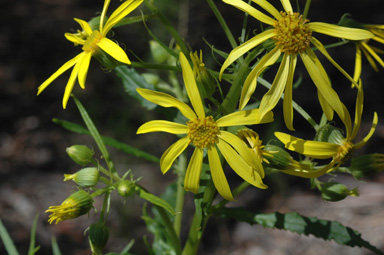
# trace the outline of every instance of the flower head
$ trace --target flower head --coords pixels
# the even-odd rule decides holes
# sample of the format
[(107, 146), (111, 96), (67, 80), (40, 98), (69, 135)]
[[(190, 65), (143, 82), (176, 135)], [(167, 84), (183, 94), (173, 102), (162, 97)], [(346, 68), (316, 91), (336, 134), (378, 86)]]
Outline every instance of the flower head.
[(49, 224), (56, 220), (56, 224), (62, 221), (76, 218), (89, 212), (93, 205), (93, 199), (91, 195), (87, 192), (83, 190), (80, 190), (71, 194), (68, 198), (64, 200), (62, 204), (58, 206), (51, 206), (45, 212), (49, 212), (53, 213), (49, 216)]
[(104, 22), (105, 17), (110, 1), (111, 0), (105, 0), (103, 10), (100, 18), (99, 29), (93, 29), (86, 21), (75, 18), (75, 21), (81, 26), (82, 31), (74, 34), (66, 33), (65, 37), (76, 45), (82, 45), (83, 52), (67, 62), (62, 66), (43, 83), (39, 86), (37, 96), (60, 75), (72, 67), (74, 67), (66, 86), (63, 99), (63, 108), (65, 109), (70, 95), (73, 89), (77, 77), (77, 79), (81, 88), (85, 89), (85, 82), (91, 58), (91, 57), (102, 53), (106, 53), (116, 60), (129, 65), (131, 63), (123, 49), (114, 42), (106, 37), (109, 31), (120, 21), (127, 15), (139, 6), (144, 0), (128, 0), (123, 3), (113, 12), (105, 23)]
[(317, 32), (339, 38), (354, 40), (363, 40), (371, 38), (374, 36), (371, 32), (362, 29), (348, 28), (320, 22), (310, 22), (298, 13), (293, 12), (292, 7), (289, 0), (281, 0), (284, 10), (280, 12), (265, 0), (253, 0), (254, 3), (258, 5), (271, 15), (271, 17), (261, 12), (245, 2), (241, 0), (223, 0), (224, 2), (234, 6), (258, 20), (273, 27), (264, 31), (232, 50), (222, 67), (220, 73), (220, 77), (226, 68), (242, 55), (269, 39), (275, 40), (275, 47), (260, 60), (248, 76), (243, 86), (239, 105), (239, 109), (243, 109), (248, 102), (256, 88), (257, 82), (257, 77), (269, 66), (275, 64), (281, 55), (283, 56), (279, 69), (270, 89), (263, 97), (260, 104), (258, 118), (263, 118), (264, 114), (272, 110), (276, 105), (284, 91), (284, 99), (283, 104), (285, 124), (289, 129), (293, 130), (292, 86), (294, 73), (297, 61), (297, 56), (300, 56), (311, 78), (317, 87), (320, 103), (323, 110), (329, 120), (333, 118), (334, 111), (342, 116), (344, 112), (339, 98), (336, 92), (332, 89), (331, 84), (325, 71), (318, 58), (310, 47), (311, 44), (330, 60), (330, 62), (352, 81), (353, 80), (330, 56), (323, 45), (313, 36), (313, 32)]
[[(184, 186), (186, 190), (197, 193), (199, 189), (200, 176), (202, 168), (203, 154), (204, 150), (207, 151), (211, 175), (215, 186), (219, 193), (227, 200), (233, 200), (233, 198), (220, 161), (218, 149), (231, 167), (236, 173), (246, 181), (255, 186), (261, 188), (266, 188), (262, 181), (261, 176), (258, 172), (262, 168), (261, 163), (251, 152), (245, 143), (237, 136), (229, 132), (222, 129), (230, 126), (260, 124), (273, 121), (273, 116), (272, 111), (265, 115), (261, 121), (255, 121), (258, 114), (258, 109), (243, 111), (238, 111), (224, 116), (216, 120), (211, 116), (206, 116), (201, 97), (198, 89), (196, 83), (192, 69), (183, 53), (180, 53), (180, 60), (185, 87), (193, 109), (183, 102), (167, 94), (140, 88), (137, 90), (140, 95), (150, 101), (164, 107), (175, 107), (189, 120), (184, 124), (159, 120), (150, 121), (142, 125), (137, 132), (139, 134), (151, 132), (166, 132), (174, 134), (184, 134), (185, 136), (181, 138), (168, 148), (162, 156), (160, 162), (161, 171), (165, 173), (169, 170), (176, 158), (186, 149), (188, 145), (193, 145), (195, 149), (187, 168), (184, 182)], [(254, 173), (254, 168), (259, 170)]]

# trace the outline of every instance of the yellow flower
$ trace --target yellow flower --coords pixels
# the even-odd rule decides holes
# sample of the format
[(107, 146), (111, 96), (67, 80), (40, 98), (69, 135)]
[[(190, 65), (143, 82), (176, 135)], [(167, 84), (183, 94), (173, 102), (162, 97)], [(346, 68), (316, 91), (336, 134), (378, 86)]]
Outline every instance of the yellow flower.
[(353, 128), (350, 115), (345, 106), (343, 104), (345, 118), (341, 120), (344, 122), (346, 133), (345, 139), (338, 130), (334, 129), (332, 137), (332, 142), (304, 140), (281, 132), (275, 132), (275, 136), (283, 143), (285, 144), (285, 148), (294, 151), (303, 155), (317, 159), (325, 159), (332, 158), (332, 161), (323, 170), (324, 173), (333, 170), (330, 168), (337, 164), (337, 166), (342, 164), (350, 157), (354, 150), (360, 148), (366, 144), (373, 134), (376, 128), (378, 121), (377, 113), (375, 111), (371, 129), (364, 139), (357, 143), (353, 143), (359, 129), (361, 122), (361, 117), (363, 109), (363, 92), (361, 87), (358, 87), (358, 94), (356, 102), (355, 119)]
[(270, 14), (273, 18), (261, 12), (245, 2), (241, 0), (223, 0), (224, 2), (234, 6), (260, 21), (273, 27), (262, 32), (241, 45), (232, 50), (222, 67), (220, 71), (220, 78), (225, 69), (241, 56), (266, 40), (271, 39), (275, 41), (275, 47), (269, 53), (262, 57), (248, 76), (243, 86), (239, 105), (239, 109), (243, 109), (249, 100), (256, 88), (257, 82), (257, 77), (269, 66), (273, 65), (283, 53), (283, 57), (279, 69), (270, 89), (262, 98), (259, 109), (260, 113), (258, 118), (263, 118), (264, 114), (272, 110), (276, 105), (284, 91), (284, 99), (283, 103), (284, 117), (286, 125), (289, 129), (293, 130), (292, 86), (294, 72), (297, 61), (297, 56), (299, 54), (311, 78), (317, 87), (319, 100), (322, 108), (327, 118), (331, 120), (335, 111), (341, 116), (343, 116), (343, 107), (337, 94), (332, 88), (326, 72), (310, 46), (312, 44), (337, 68), (347, 77), (352, 81), (352, 79), (330, 56), (320, 41), (313, 37), (312, 32), (316, 32), (340, 38), (352, 40), (363, 40), (371, 38), (374, 36), (371, 32), (360, 29), (350, 28), (319, 22), (310, 22), (302, 17), (299, 13), (293, 12), (292, 7), (289, 0), (281, 0), (284, 10), (280, 12), (265, 0), (251, 0)]
[(86, 21), (75, 18), (75, 21), (79, 23), (83, 30), (82, 32), (74, 34), (66, 33), (65, 37), (76, 45), (83, 45), (82, 50), (84, 51), (67, 62), (62, 66), (43, 83), (39, 86), (37, 96), (59, 76), (73, 66), (74, 66), (64, 92), (63, 103), (63, 108), (65, 109), (70, 95), (73, 89), (77, 77), (81, 88), (85, 89), (85, 82), (91, 58), (95, 54), (97, 54), (100, 49), (118, 61), (127, 64), (131, 63), (123, 49), (111, 40), (106, 37), (109, 31), (120, 21), (127, 15), (139, 6), (144, 0), (127, 0), (115, 10), (104, 24), (105, 15), (111, 0), (106, 0), (103, 9), (100, 20), (99, 30), (92, 30), (91, 26)]
[[(378, 70), (377, 64), (375, 63), (375, 59), (384, 69), (384, 62), (382, 58), (377, 54), (383, 54), (384, 50), (383, 50), (368, 44), (370, 40), (362, 40), (358, 41), (355, 41), (356, 51), (355, 68), (354, 75), (353, 79), (357, 82), (360, 78), (362, 67), (362, 53), (364, 54), (372, 68), (377, 72)], [(384, 25), (363, 25), (364, 28), (371, 32), (376, 36), (371, 39), (384, 45)]]
[(56, 224), (62, 221), (76, 218), (89, 212), (93, 205), (93, 199), (91, 195), (87, 192), (83, 190), (80, 190), (71, 194), (68, 198), (64, 200), (62, 204), (58, 206), (51, 206), (45, 212), (49, 212), (53, 213), (49, 216), (49, 224), (56, 220)]
[(195, 149), (187, 168), (184, 183), (185, 189), (194, 193), (198, 192), (204, 152), (206, 148), (212, 179), (217, 190), (226, 200), (234, 200), (223, 170), (217, 148), (234, 171), (247, 182), (257, 187), (265, 189), (267, 186), (263, 184), (260, 174), (257, 171), (255, 174), (253, 169), (261, 169), (261, 163), (251, 152), (247, 146), (240, 138), (233, 134), (221, 129), (230, 126), (259, 124), (273, 121), (273, 115), (271, 111), (260, 121), (256, 121), (256, 117), (258, 113), (258, 109), (243, 111), (238, 111), (224, 116), (215, 121), (212, 116), (206, 116), (201, 97), (198, 89), (196, 83), (192, 69), (183, 53), (180, 53), (180, 60), (185, 87), (193, 109), (183, 102), (167, 94), (140, 88), (136, 90), (141, 96), (154, 103), (164, 107), (176, 107), (188, 120), (186, 124), (182, 124), (168, 121), (158, 120), (150, 121), (142, 125), (137, 132), (139, 134), (151, 132), (166, 132), (174, 134), (184, 134), (186, 135), (169, 147), (162, 156), (160, 162), (161, 171), (165, 174), (170, 168), (175, 160), (187, 147), (190, 144), (194, 145)]

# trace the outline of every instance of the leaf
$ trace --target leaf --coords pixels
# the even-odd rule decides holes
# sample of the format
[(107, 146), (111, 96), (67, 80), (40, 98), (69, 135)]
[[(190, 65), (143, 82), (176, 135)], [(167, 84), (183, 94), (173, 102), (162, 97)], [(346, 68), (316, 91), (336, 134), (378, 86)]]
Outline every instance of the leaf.
[(142, 188), (138, 186), (136, 186), (135, 189), (137, 194), (142, 198), (155, 205), (159, 206), (163, 208), (167, 211), (173, 215), (175, 215), (175, 212), (172, 206), (163, 199), (146, 191)]
[[(141, 150), (119, 141), (113, 138), (104, 136), (100, 136), (105, 144), (113, 147), (120, 150), (137, 157), (139, 158), (143, 158), (149, 161), (156, 162), (154, 163), (159, 163), (160, 159), (157, 157)], [(52, 121), (57, 124), (68, 130), (76, 133), (90, 135), (89, 131), (83, 127), (77, 124), (63, 120), (62, 120), (55, 118)]]
[(377, 254), (383, 255), (384, 253), (372, 245), (368, 242), (361, 238), (361, 234), (357, 231), (349, 227), (344, 226), (338, 222), (319, 219), (315, 217), (309, 217), (303, 216), (297, 213), (287, 213), (283, 214), (278, 212), (272, 213), (256, 213), (250, 212), (242, 208), (223, 208), (217, 212), (217, 214), (227, 218), (231, 218), (251, 224), (259, 224), (265, 227), (286, 230), (300, 234), (309, 235), (311, 234), (318, 238), (321, 238), (325, 240), (332, 240), (339, 244), (354, 247), (354, 246), (363, 247)]
[(62, 255), (62, 254), (58, 245), (57, 241), (55, 237), (53, 237), (51, 238), (52, 254), (55, 255)]
[(119, 66), (114, 69), (118, 77), (122, 80), (123, 86), (125, 90), (128, 94), (134, 98), (144, 107), (150, 110), (154, 109), (157, 105), (151, 102), (150, 102), (139, 95), (136, 90), (138, 88), (144, 88), (152, 90), (154, 90), (154, 86), (146, 82), (144, 78), (138, 73), (136, 71), (134, 68), (129, 68), (126, 66)]
[(0, 237), (2, 240), (4, 244), (6, 250), (8, 254), (9, 255), (19, 255), (19, 254), (14, 244), (0, 218)]
[(40, 246), (35, 247), (35, 243), (36, 231), (38, 219), (39, 215), (37, 214), (36, 214), (34, 219), (31, 231), (30, 246), (29, 245), (28, 255), (33, 255), (39, 250)]

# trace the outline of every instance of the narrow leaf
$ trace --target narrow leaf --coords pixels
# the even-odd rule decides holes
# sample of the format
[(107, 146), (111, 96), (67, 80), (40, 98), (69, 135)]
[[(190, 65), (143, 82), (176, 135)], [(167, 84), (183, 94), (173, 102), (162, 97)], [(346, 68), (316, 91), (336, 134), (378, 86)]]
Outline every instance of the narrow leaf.
[(163, 199), (148, 192), (138, 186), (135, 187), (137, 188), (135, 188), (138, 195), (142, 198), (155, 205), (159, 206), (163, 208), (167, 211), (173, 215), (175, 215), (175, 212), (172, 206), (164, 200)]
[(55, 255), (62, 255), (62, 254), (58, 245), (57, 241), (55, 237), (53, 237), (51, 238), (52, 254)]
[(36, 232), (37, 224), (39, 216), (40, 215), (36, 214), (34, 219), (31, 231), (30, 246), (29, 245), (28, 255), (33, 255), (39, 250), (40, 246), (35, 247), (35, 242)]
[(6, 250), (8, 254), (9, 255), (19, 255), (19, 254), (14, 244), (0, 218), (0, 237), (2, 240)]

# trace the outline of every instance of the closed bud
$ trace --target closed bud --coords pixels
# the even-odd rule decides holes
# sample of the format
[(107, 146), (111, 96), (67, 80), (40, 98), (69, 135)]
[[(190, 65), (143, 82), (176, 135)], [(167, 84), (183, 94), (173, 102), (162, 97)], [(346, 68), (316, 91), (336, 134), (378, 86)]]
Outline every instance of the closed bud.
[(322, 196), (323, 200), (334, 202), (339, 201), (344, 199), (348, 196), (357, 196), (359, 195), (358, 188), (357, 188), (350, 190), (343, 184), (335, 182), (326, 182), (328, 183), (324, 183), (321, 187)]
[(88, 237), (92, 252), (92, 255), (102, 255), (102, 250), (106, 245), (108, 241), (109, 237), (109, 230), (107, 226), (101, 222), (99, 222), (95, 224), (90, 225)]
[(376, 154), (370, 154), (361, 156), (354, 158), (353, 159), (352, 157), (350, 170), (353, 176), (358, 179), (382, 172), (384, 169), (384, 154), (374, 153)]
[(269, 164), (269, 166), (274, 168), (281, 169), (288, 169), (291, 164), (293, 160), (289, 153), (287, 152), (282, 148), (278, 146), (269, 144), (264, 147), (264, 150), (270, 152), (270, 154), (266, 154), (264, 157), (268, 160)]
[(92, 207), (93, 209), (93, 203), (94, 201), (91, 195), (87, 192), (83, 190), (80, 190), (76, 192), (71, 194), (68, 198), (64, 200), (62, 204), (58, 206), (50, 206), (45, 212), (49, 212), (53, 213), (49, 217), (48, 223), (52, 223), (56, 219), (56, 224), (62, 221), (76, 218), (89, 212)]
[(74, 145), (72, 146), (67, 148), (66, 151), (73, 161), (82, 166), (85, 166), (89, 164), (93, 161), (93, 157), (94, 153), (93, 150), (92, 150), (86, 146), (82, 145)]
[(99, 171), (97, 168), (93, 167), (88, 167), (90, 168), (85, 168), (73, 174), (64, 174), (64, 181), (72, 180), (77, 184), (83, 187), (92, 187), (96, 185), (98, 183), (100, 175), (99, 176)]
[(131, 196), (134, 192), (135, 184), (135, 182), (128, 180), (123, 180), (118, 184), (117, 189), (118, 193), (123, 197), (127, 197)]
[(170, 55), (165, 48), (160, 45), (157, 41), (151, 40), (149, 41), (150, 51), (152, 56), (155, 61), (156, 62), (160, 64), (165, 62), (168, 58)]
[(190, 56), (193, 63), (193, 71), (198, 88), (202, 98), (209, 98), (214, 93), (216, 86), (216, 84), (210, 73), (207, 70), (203, 61), (202, 51), (200, 51), (200, 55), (196, 52), (192, 53), (191, 51)]
[(339, 129), (329, 124), (327, 124), (319, 129), (316, 135), (315, 139), (316, 141), (327, 142), (341, 145), (344, 143), (345, 137), (344, 137)]

